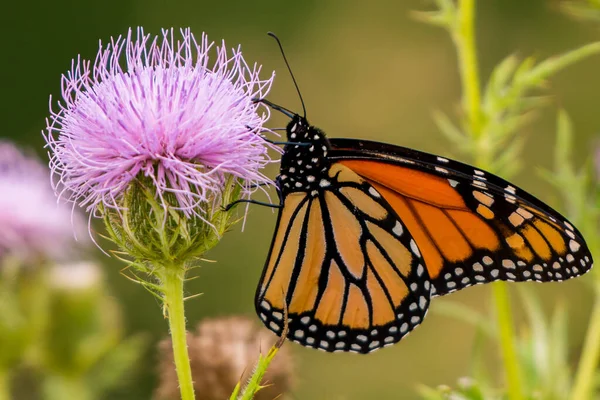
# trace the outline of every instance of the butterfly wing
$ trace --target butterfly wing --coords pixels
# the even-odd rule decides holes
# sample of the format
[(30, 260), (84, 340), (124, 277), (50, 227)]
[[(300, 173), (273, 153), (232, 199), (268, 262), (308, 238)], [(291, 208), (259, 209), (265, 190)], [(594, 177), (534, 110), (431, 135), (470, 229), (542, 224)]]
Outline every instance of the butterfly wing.
[(285, 193), (270, 251), (257, 291), (255, 301), (257, 313), (267, 327), (281, 336), (283, 330), (285, 309), (288, 314), (288, 338), (305, 346), (318, 348), (327, 351), (348, 351), (366, 353), (397, 342), (421, 322), (428, 308), (431, 288), (428, 274), (415, 242), (394, 211), (373, 186), (344, 166), (334, 165), (329, 169), (330, 178), (328, 187), (311, 194), (303, 191)]
[(328, 158), (351, 169), (377, 189), (397, 214), (415, 240), (422, 255), (433, 284), (433, 295), (443, 295), (473, 285), (497, 280), (516, 281), (560, 281), (583, 274), (592, 267), (592, 257), (581, 234), (560, 214), (531, 195), (502, 179), (462, 163), (409, 149), (375, 142), (347, 139), (329, 139), (332, 147)]

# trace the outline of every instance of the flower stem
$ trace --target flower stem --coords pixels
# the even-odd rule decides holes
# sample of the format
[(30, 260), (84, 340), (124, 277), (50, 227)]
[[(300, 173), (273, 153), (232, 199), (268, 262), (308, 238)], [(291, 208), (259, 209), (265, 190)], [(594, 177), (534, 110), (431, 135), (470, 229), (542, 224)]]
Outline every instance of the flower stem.
[[(463, 109), (467, 117), (466, 126), (469, 136), (476, 142), (474, 158), (478, 167), (488, 170), (492, 162), (489, 155), (490, 153), (483, 148), (479, 151), (484, 141), (480, 140), (484, 134), (481, 106), (481, 97), (474, 27), (476, 0), (459, 0), (459, 4), (456, 23), (452, 30), (459, 61), (463, 96), (462, 101)], [(492, 293), (496, 311), (497, 325), (500, 332), (500, 346), (508, 388), (509, 400), (523, 400), (520, 367), (517, 355), (512, 323), (512, 317), (508, 289), (504, 282), (497, 282), (492, 285)]]
[(189, 357), (187, 348), (186, 329), (186, 324), (184, 312), (184, 305), (183, 286), (185, 273), (184, 269), (173, 266), (169, 266), (164, 269), (162, 276), (162, 286), (165, 305), (167, 309), (175, 363), (182, 400), (194, 400), (195, 398)]
[(9, 400), (11, 399), (10, 388), (10, 375), (8, 371), (4, 369), (0, 369), (0, 400)]
[(499, 331), (500, 344), (506, 378), (507, 382), (509, 398), (511, 400), (521, 400), (523, 397), (521, 386), (521, 374), (519, 361), (517, 355), (516, 347), (514, 337), (514, 330), (512, 324), (512, 315), (507, 284), (504, 282), (495, 282), (492, 286), (492, 291), (496, 312), (497, 324)]
[(596, 298), (586, 336), (582, 354), (577, 371), (573, 388), (570, 399), (575, 400), (591, 398), (591, 392), (595, 377), (597, 364), (600, 358), (600, 285), (598, 285), (596, 292)]

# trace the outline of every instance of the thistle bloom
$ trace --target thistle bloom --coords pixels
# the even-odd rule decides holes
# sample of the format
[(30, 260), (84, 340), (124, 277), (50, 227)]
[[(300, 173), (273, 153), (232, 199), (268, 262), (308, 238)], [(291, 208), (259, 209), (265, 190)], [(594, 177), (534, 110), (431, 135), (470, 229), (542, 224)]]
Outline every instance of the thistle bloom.
[[(260, 79), (260, 66), (248, 66), (239, 49), (228, 52), (224, 44), (215, 47), (204, 34), (198, 42), (189, 30), (181, 30), (181, 40), (176, 41), (172, 30), (164, 31), (161, 37), (153, 37), (138, 29), (136, 38), (130, 30), (127, 37), (113, 40), (106, 46), (101, 46), (94, 62), (77, 59), (62, 80), (62, 101), (57, 112), (52, 111), (45, 135), (51, 154), (51, 167), (55, 183), (66, 190), (58, 192), (104, 220), (108, 237), (121, 248), (117, 256), (125, 258), (135, 270), (144, 274), (132, 277), (162, 299), (168, 315), (179, 389), (183, 400), (194, 400), (194, 391), (186, 344), (183, 283), (191, 264), (219, 242), (222, 235), (233, 222), (232, 213), (222, 207), (250, 194), (259, 185), (272, 182), (260, 172), (271, 160), (267, 152), (270, 146), (260, 135), (269, 116), (268, 109), (254, 100), (266, 96), (274, 78)], [(209, 64), (209, 55), (214, 47), (216, 57)]]
[[(271, 182), (260, 171), (270, 160), (265, 142), (259, 134), (268, 115), (268, 109), (252, 99), (264, 97), (270, 88), (273, 76), (264, 80), (259, 77), (260, 67), (247, 65), (239, 49), (228, 52), (224, 44), (215, 47), (204, 34), (198, 42), (189, 29), (181, 30), (182, 40), (175, 41), (172, 29), (163, 31), (161, 37), (152, 37), (139, 28), (135, 39), (131, 29), (125, 38), (119, 38), (100, 48), (94, 63), (79, 58), (73, 61), (71, 69), (62, 79), (62, 100), (57, 111), (51, 111), (45, 136), (51, 151), (51, 166), (56, 182), (66, 188), (69, 198), (94, 213), (101, 208), (126, 208), (120, 201), (133, 180), (144, 178), (150, 182), (156, 198), (163, 207), (183, 211), (186, 217), (206, 214), (209, 210), (208, 203), (218, 202), (228, 177), (236, 178), (242, 187), (242, 196), (250, 194), (252, 187)], [(213, 47), (216, 54), (215, 61), (209, 64), (209, 53)]]
[(72, 220), (73, 216), (69, 208), (58, 205), (47, 176), (47, 171), (39, 161), (20, 152), (13, 144), (0, 141), (0, 208), (0, 258), (9, 257), (15, 257), (23, 261), (30, 261), (47, 258), (56, 259), (63, 258), (73, 250), (74, 238)]

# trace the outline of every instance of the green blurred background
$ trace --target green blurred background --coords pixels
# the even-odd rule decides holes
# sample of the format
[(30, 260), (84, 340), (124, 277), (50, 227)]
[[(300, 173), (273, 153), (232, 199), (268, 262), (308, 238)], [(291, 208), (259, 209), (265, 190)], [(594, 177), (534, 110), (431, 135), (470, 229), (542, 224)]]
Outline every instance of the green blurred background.
[[(195, 33), (207, 32), (211, 40), (225, 39), (230, 47), (241, 44), (247, 61), (263, 63), (265, 72), (275, 69), (278, 75), (269, 99), (297, 111), (301, 106), (275, 43), (265, 32), (275, 31), (282, 40), (306, 102), (309, 120), (333, 137), (363, 137), (450, 156), (456, 156), (432, 123), (431, 110), (440, 109), (453, 115), (457, 108), (460, 90), (454, 50), (446, 32), (410, 19), (410, 10), (427, 9), (428, 2), (391, 0), (367, 2), (362, 0), (284, 1), (167, 1), (161, 0), (39, 1), (4, 3), (1, 13), (2, 60), (0, 64), (2, 129), (0, 135), (32, 148), (45, 157), (41, 134), (48, 112), (48, 95), (60, 96), (60, 75), (69, 68), (72, 57), (95, 58), (98, 42), (126, 32), (129, 27), (142, 26), (150, 33), (159, 33), (160, 28), (190, 26)], [(436, 299), (423, 326), (399, 344), (368, 356), (323, 353), (289, 343), (298, 361), (298, 385), (292, 396), (298, 399), (416, 399), (415, 384), (450, 384), (467, 374), (474, 338), (473, 327), (436, 313), (436, 305), (446, 299)], [(600, 39), (600, 30), (570, 19), (559, 12), (556, 1), (489, 0), (478, 3), (477, 25), (482, 77), (485, 81), (492, 67), (509, 53), (542, 58)], [(217, 261), (194, 271), (201, 277), (187, 286), (188, 293), (205, 293), (187, 304), (187, 314), (190, 328), (204, 317), (237, 314), (253, 315), (253, 294), (264, 263), (276, 217), (272, 211), (253, 206), (243, 233), (239, 224), (207, 257)], [(557, 195), (537, 176), (537, 167), (551, 167), (557, 107), (566, 107), (575, 124), (578, 163), (591, 156), (591, 146), (600, 131), (600, 59), (596, 57), (568, 69), (550, 82), (551, 103), (523, 133), (528, 135), (523, 170), (513, 181), (557, 207)], [(167, 335), (167, 324), (155, 298), (118, 274), (122, 264), (99, 253), (96, 257), (104, 264), (112, 292), (123, 306), (128, 333), (146, 332), (155, 341)], [(572, 345), (575, 350), (580, 345), (590, 309), (591, 294), (581, 289), (581, 281), (535, 286), (550, 311), (557, 302), (568, 302)], [(119, 399), (148, 399), (155, 384), (156, 357), (152, 346), (137, 375)], [(449, 297), (483, 311), (488, 309), (489, 287), (476, 287)], [(491, 367), (500, 363), (494, 348), (487, 349)], [(285, 120), (277, 115), (272, 120), (272, 126), (283, 126)], [(276, 176), (274, 165), (268, 175)]]

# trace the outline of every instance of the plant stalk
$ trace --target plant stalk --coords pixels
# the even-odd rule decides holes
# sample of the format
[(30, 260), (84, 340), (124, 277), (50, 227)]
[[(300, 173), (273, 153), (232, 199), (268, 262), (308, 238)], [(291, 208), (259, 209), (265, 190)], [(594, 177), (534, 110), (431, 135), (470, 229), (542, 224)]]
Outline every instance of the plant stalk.
[(481, 95), (480, 88), (479, 73), (474, 30), (475, 0), (459, 0), (459, 4), (456, 23), (453, 32), (453, 39), (457, 48), (457, 53), (460, 73), (463, 86), (463, 92), (462, 105), (467, 115), (471, 135), (477, 139), (482, 133)]
[(573, 389), (571, 393), (570, 399), (574, 400), (591, 399), (591, 395), (592, 389), (596, 375), (596, 370), (600, 356), (600, 285), (597, 284), (597, 288), (595, 292), (596, 299), (593, 308), (589, 326), (587, 331), (582, 353), (575, 378)]
[(184, 297), (183, 288), (185, 272), (183, 268), (174, 266), (169, 266), (164, 268), (162, 284), (165, 306), (167, 310), (175, 364), (180, 390), (182, 400), (194, 400), (195, 398), (191, 369), (187, 346), (186, 331), (186, 323), (184, 311)]
[(10, 375), (8, 371), (4, 369), (0, 369), (0, 400), (11, 400), (10, 387)]
[[(453, 38), (457, 50), (462, 86), (462, 105), (467, 117), (467, 127), (470, 137), (478, 144), (484, 143), (480, 137), (484, 134), (483, 127), (483, 117), (481, 109), (481, 94), (475, 37), (474, 23), (475, 19), (476, 0), (459, 0), (459, 4), (456, 23), (453, 30)], [(505, 282), (497, 282), (492, 285), (492, 293), (496, 313), (497, 325), (500, 332), (500, 345), (510, 400), (523, 400), (520, 366), (517, 355), (508, 289)], [(476, 150), (478, 154), (473, 154), (477, 166), (484, 169), (488, 169), (492, 162), (487, 151), (480, 152)]]

